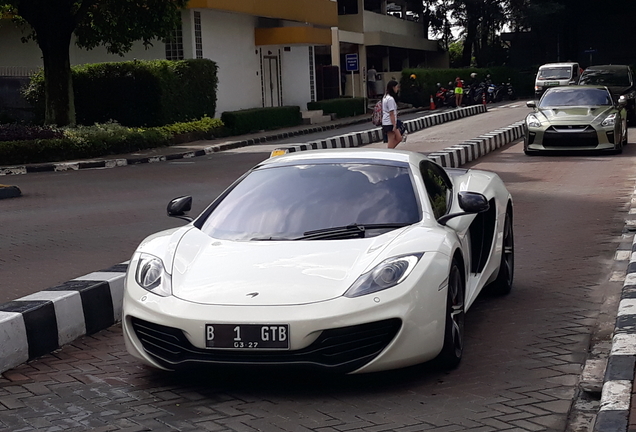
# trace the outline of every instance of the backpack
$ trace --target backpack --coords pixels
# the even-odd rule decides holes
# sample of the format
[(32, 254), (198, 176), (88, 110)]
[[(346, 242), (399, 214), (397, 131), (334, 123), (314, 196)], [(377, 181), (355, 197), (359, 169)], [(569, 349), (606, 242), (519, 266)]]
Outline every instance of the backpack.
[(382, 100), (379, 100), (374, 107), (372, 117), (372, 121), (373, 125), (377, 126), (381, 126), (382, 124), (383, 109), (382, 108)]

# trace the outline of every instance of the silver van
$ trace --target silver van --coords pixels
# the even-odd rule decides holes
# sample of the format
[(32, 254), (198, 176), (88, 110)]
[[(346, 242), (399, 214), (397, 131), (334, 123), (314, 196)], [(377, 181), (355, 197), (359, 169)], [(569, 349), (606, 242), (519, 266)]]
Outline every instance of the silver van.
[(581, 71), (581, 69), (578, 63), (568, 62), (564, 63), (551, 63), (540, 66), (535, 81), (535, 97), (540, 98), (541, 96), (548, 87), (556, 86), (571, 85), (577, 84)]

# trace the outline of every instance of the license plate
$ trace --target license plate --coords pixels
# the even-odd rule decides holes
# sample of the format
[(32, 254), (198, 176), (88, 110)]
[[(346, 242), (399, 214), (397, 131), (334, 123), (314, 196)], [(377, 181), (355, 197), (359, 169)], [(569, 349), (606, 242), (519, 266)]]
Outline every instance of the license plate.
[(205, 324), (205, 333), (206, 347), (211, 348), (244, 349), (289, 349), (289, 324), (284, 324)]
[(558, 86), (559, 84), (559, 82), (557, 81), (553, 82), (547, 82), (543, 85), (548, 86)]

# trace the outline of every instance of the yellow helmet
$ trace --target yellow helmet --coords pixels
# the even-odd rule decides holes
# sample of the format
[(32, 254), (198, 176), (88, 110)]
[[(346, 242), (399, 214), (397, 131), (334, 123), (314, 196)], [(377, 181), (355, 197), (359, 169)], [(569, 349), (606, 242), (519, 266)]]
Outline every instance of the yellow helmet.
[(416, 79), (417, 78), (415, 74), (411, 74), (410, 77), (412, 79)]

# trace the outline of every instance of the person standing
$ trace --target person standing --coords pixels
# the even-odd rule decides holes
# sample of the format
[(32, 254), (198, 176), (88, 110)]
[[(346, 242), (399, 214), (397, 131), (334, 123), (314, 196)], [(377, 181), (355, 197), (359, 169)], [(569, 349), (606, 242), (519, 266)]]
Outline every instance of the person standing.
[(455, 81), (455, 91), (456, 107), (461, 107), (463, 96), (463, 83), (459, 76), (457, 77)]
[(367, 81), (368, 97), (371, 98), (375, 98), (376, 96), (376, 78), (377, 72), (373, 65), (372, 65), (370, 69), (368, 69), (367, 74)]
[(402, 140), (402, 136), (398, 125), (397, 94), (399, 91), (399, 83), (394, 80), (390, 80), (387, 85), (386, 92), (383, 97), (382, 102), (382, 131), (388, 136), (388, 143), (387, 147), (391, 149), (395, 148)]

